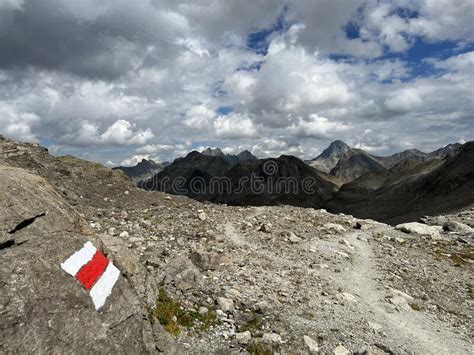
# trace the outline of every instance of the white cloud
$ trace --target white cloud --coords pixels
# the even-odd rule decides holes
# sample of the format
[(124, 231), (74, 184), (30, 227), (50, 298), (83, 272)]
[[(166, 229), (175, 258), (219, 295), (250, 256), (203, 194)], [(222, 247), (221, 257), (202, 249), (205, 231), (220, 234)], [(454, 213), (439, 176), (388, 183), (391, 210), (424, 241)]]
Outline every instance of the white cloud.
[(186, 113), (186, 117), (182, 124), (188, 127), (196, 130), (207, 131), (211, 128), (211, 120), (216, 116), (215, 111), (212, 110), (205, 105), (198, 105), (193, 107)]
[(299, 118), (297, 123), (293, 124), (290, 129), (297, 137), (310, 137), (322, 139), (337, 139), (338, 135), (343, 134), (341, 133), (350, 129), (350, 125), (340, 122), (331, 121), (324, 117), (321, 117), (316, 114), (311, 114), (306, 121), (301, 118)]
[(146, 155), (135, 155), (127, 159), (124, 159), (120, 164), (120, 166), (128, 167), (137, 165), (140, 162), (144, 159), (150, 159), (148, 154), (144, 154)]
[(420, 107), (423, 103), (422, 99), (415, 90), (409, 90), (403, 89), (395, 93), (385, 101), (385, 104), (389, 110), (400, 112), (409, 112), (414, 110)]
[(247, 117), (243, 116), (239, 114), (232, 114), (228, 116), (221, 116), (217, 118), (214, 122), (214, 127), (215, 133), (218, 138), (226, 138), (230, 139), (245, 138), (251, 138), (256, 137), (258, 133), (256, 127), (254, 127), (253, 122)]
[(38, 142), (39, 140), (36, 136), (32, 131), (32, 125), (39, 122), (39, 118), (37, 115), (30, 113), (24, 113), (19, 115), (15, 115), (6, 126), (5, 131), (6, 135), (12, 138), (20, 141), (31, 142)]
[(106, 131), (101, 135), (99, 140), (102, 144), (123, 145), (135, 145), (133, 144), (142, 145), (148, 141), (154, 136), (150, 129), (142, 130), (135, 130), (135, 124), (132, 124), (127, 121), (123, 120), (119, 120), (115, 122), (115, 123), (108, 127)]

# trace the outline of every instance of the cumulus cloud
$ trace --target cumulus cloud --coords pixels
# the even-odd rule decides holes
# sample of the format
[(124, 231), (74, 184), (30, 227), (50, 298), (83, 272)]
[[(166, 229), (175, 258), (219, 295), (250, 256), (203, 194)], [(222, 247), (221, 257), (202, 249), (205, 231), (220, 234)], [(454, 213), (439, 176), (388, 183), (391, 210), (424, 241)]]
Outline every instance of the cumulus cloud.
[(409, 112), (418, 108), (423, 104), (423, 101), (415, 90), (409, 90), (403, 89), (390, 96), (385, 102), (385, 104), (389, 110), (392, 110), (396, 112)]
[(121, 145), (134, 145), (132, 144), (142, 145), (149, 141), (154, 136), (150, 129), (134, 131), (134, 125), (124, 120), (118, 120), (107, 129), (100, 137), (99, 141), (104, 144)]
[(198, 145), (220, 146), (229, 150), (248, 149), (260, 156), (291, 154), (310, 159), (334, 138), (381, 154), (414, 147), (429, 150), (453, 141), (474, 137), (472, 93), (474, 25), (474, 3), (470, 0), (353, 0), (294, 0), (224, 1), (150, 0), (135, 2), (120, 0), (93, 1), (35, 0), (7, 0), (0, 2), (0, 132), (18, 140), (47, 143), (58, 154), (74, 154), (103, 162), (134, 162), (131, 157), (149, 156), (161, 160), (170, 160)]
[(307, 120), (299, 119), (297, 123), (292, 126), (291, 129), (298, 138), (305, 137), (305, 138), (310, 137), (322, 139), (330, 139), (331, 137), (335, 137), (339, 134), (350, 129), (350, 125), (345, 123), (333, 122), (329, 121), (327, 118), (318, 116), (317, 114), (311, 114)]
[(227, 116), (222, 116), (218, 117), (214, 122), (215, 135), (219, 138), (237, 139), (238, 138), (251, 138), (256, 137), (258, 133), (256, 128), (253, 123), (250, 119), (239, 114), (234, 114)]

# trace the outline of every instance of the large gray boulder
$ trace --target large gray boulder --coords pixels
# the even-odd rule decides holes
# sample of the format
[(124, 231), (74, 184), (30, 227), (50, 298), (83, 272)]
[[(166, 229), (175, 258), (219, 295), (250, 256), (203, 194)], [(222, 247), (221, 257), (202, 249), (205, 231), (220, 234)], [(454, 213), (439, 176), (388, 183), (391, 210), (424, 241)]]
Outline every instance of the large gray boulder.
[[(134, 287), (124, 275), (119, 261), (90, 230), (80, 217), (55, 191), (43, 178), (0, 162), (0, 353), (21, 353), (28, 352), (51, 353), (142, 353), (172, 350), (172, 342), (163, 334), (163, 347), (156, 342), (156, 328), (149, 323), (143, 302)], [(96, 311), (88, 291), (62, 269), (60, 264), (85, 244), (89, 240), (119, 267), (121, 273), (104, 306)]]

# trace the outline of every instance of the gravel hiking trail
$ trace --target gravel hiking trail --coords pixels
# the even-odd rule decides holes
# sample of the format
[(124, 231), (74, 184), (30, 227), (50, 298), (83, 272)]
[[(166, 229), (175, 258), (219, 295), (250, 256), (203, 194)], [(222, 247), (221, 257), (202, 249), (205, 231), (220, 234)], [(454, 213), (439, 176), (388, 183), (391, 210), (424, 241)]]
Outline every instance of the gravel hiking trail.
[(368, 321), (381, 326), (383, 331), (387, 334), (389, 339), (393, 339), (409, 353), (422, 354), (472, 354), (473, 349), (471, 344), (455, 335), (448, 327), (439, 321), (430, 318), (422, 312), (414, 311), (410, 308), (402, 311), (393, 310), (389, 311), (385, 299), (387, 295), (384, 288), (375, 281), (382, 279), (377, 267), (377, 262), (373, 254), (370, 244), (370, 237), (371, 233), (356, 232), (346, 236), (355, 249), (353, 267), (342, 275), (342, 281), (348, 291), (358, 296), (358, 302), (361, 312), (366, 316)]

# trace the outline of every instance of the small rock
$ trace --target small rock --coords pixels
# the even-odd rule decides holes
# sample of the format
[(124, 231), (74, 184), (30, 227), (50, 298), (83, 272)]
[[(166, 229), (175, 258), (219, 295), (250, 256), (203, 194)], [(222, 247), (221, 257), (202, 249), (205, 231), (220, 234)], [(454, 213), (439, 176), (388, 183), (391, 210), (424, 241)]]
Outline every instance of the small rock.
[(206, 315), (208, 312), (209, 311), (207, 307), (200, 307), (198, 311), (199, 314), (202, 315)]
[(394, 288), (389, 288), (390, 297), (401, 297), (407, 300), (408, 301), (413, 301), (414, 299), (413, 297), (409, 295), (404, 292)]
[(315, 340), (308, 336), (304, 335), (303, 338), (304, 343), (310, 354), (317, 354), (319, 350), (319, 346), (317, 342)]
[(261, 225), (258, 230), (259, 231), (266, 233), (270, 233), (270, 231), (269, 227), (265, 224), (261, 224)]
[(220, 265), (230, 265), (232, 262), (229, 256), (225, 254), (218, 253), (212, 252), (206, 252), (199, 250), (192, 252), (191, 257), (192, 262), (200, 269), (204, 271), (207, 270), (213, 270), (217, 269)]
[(342, 226), (338, 224), (332, 223), (327, 223), (322, 226), (322, 227), (331, 233), (342, 233), (346, 232), (346, 229)]
[(408, 302), (410, 302), (414, 300), (414, 298), (407, 294), (399, 290), (390, 287), (389, 292), (388, 300), (391, 304), (399, 309), (409, 310), (409, 306)]
[(352, 250), (355, 248), (345, 239), (343, 239), (343, 243), (350, 249)]
[(459, 222), (453, 221), (448, 221), (443, 224), (443, 230), (447, 232), (451, 232), (466, 233), (473, 233), (474, 231), (471, 227), (465, 224)]
[(125, 191), (124, 194), (125, 195), (129, 195), (129, 191)]
[(273, 343), (275, 344), (282, 343), (282, 339), (280, 335), (276, 333), (264, 333), (262, 337), (262, 341), (268, 343)]
[(349, 293), (344, 292), (343, 291), (342, 296), (344, 299), (345, 300), (349, 302), (356, 302), (357, 300), (357, 298), (353, 295)]
[(234, 304), (233, 300), (226, 298), (222, 297), (218, 297), (217, 299), (217, 303), (221, 310), (225, 312), (232, 312), (234, 308)]
[(297, 237), (295, 233), (291, 232), (289, 232), (289, 234), (288, 241), (289, 239), (290, 243), (295, 244), (300, 242), (301, 240), (301, 238)]
[(250, 331), (244, 331), (246, 332), (236, 333), (235, 337), (238, 343), (241, 344), (248, 344), (252, 337)]
[(346, 253), (340, 251), (336, 251), (336, 254), (341, 256), (347, 259), (350, 259), (350, 256)]
[(219, 309), (216, 310), (216, 315), (220, 318), (225, 318), (227, 316), (226, 313)]
[(232, 288), (225, 292), (225, 296), (230, 299), (235, 300), (239, 298), (240, 298), (240, 292), (237, 290)]
[(349, 350), (342, 345), (338, 345), (334, 350), (334, 355), (348, 355), (350, 354)]
[(124, 238), (125, 238), (129, 237), (129, 233), (126, 231), (122, 231), (124, 232), (120, 233), (119, 237)]
[(261, 302), (256, 303), (254, 307), (257, 312), (263, 313), (267, 312), (270, 308), (270, 307), (269, 303), (265, 301), (261, 301)]
[(382, 328), (382, 326), (380, 324), (372, 322), (369, 321), (368, 324), (371, 329), (377, 332), (381, 330)]
[(165, 200), (167, 200), (171, 201), (173, 199), (169, 196), (167, 196), (166, 195)]
[(407, 223), (396, 225), (395, 229), (399, 230), (405, 233), (410, 233), (408, 234), (414, 233), (419, 235), (426, 236), (433, 238), (438, 238), (440, 237), (440, 233), (441, 227), (437, 226), (431, 226), (423, 224), (416, 222), (410, 222), (412, 223)]
[(121, 213), (121, 217), (124, 219), (126, 219), (128, 217), (128, 213), (126, 211), (122, 211)]
[(205, 212), (201, 212), (200, 214), (199, 212), (198, 218), (202, 221), (208, 220), (207, 219), (207, 214)]

